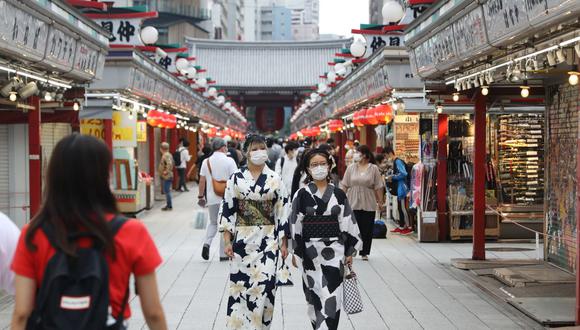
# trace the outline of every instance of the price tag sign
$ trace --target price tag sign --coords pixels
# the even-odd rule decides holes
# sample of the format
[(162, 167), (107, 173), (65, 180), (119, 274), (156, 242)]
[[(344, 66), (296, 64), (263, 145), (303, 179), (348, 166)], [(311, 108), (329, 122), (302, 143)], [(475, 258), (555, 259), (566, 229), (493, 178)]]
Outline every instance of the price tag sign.
[(105, 133), (103, 121), (102, 119), (80, 119), (80, 130), (81, 134), (85, 135), (89, 135), (103, 140), (105, 139)]

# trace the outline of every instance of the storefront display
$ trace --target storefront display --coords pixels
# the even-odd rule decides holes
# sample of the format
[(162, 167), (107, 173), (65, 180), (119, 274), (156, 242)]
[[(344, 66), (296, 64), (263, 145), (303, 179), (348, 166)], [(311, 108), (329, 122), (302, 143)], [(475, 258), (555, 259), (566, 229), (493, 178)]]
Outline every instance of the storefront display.
[(419, 162), (420, 141), (419, 136), (419, 114), (401, 114), (394, 117), (395, 149), (396, 155), (409, 163), (415, 163)]

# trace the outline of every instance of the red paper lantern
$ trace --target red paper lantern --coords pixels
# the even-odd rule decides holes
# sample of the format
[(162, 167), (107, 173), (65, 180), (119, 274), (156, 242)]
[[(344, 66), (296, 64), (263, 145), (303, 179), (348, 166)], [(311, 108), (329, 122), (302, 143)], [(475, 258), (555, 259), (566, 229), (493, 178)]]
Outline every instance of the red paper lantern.
[(149, 125), (154, 127), (158, 126), (159, 122), (159, 113), (158, 111), (153, 109), (149, 111), (147, 117), (147, 121)]
[(390, 105), (386, 104), (382, 104), (375, 108), (375, 117), (378, 122), (378, 124), (386, 124), (393, 120), (393, 111)]
[(212, 127), (208, 130), (207, 135), (210, 139), (211, 138), (215, 137), (217, 134), (217, 128), (213, 127)]
[(342, 120), (336, 119), (332, 120), (331, 120), (328, 125), (330, 131), (333, 132), (339, 131), (343, 126), (343, 124)]
[(353, 116), (353, 124), (354, 122), (355, 126), (360, 127), (364, 126), (364, 124), (362, 121), (362, 115), (364, 115), (365, 114), (361, 111), (363, 110), (358, 110), (360, 111), (356, 111)]
[(373, 107), (375, 108), (369, 108), (365, 113), (365, 121), (366, 121), (368, 125), (376, 125), (379, 123), (377, 119), (375, 114), (376, 114), (377, 107)]

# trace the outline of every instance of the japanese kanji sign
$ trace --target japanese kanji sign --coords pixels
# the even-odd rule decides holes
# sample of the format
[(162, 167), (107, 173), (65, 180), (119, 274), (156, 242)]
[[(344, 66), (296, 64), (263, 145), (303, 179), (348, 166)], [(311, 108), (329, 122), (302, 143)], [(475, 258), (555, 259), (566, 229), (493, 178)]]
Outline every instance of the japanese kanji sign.
[(101, 25), (106, 30), (112, 35), (109, 39), (110, 44), (140, 46), (144, 46), (140, 38), (141, 26), (144, 18), (100, 18), (95, 20), (97, 24)]

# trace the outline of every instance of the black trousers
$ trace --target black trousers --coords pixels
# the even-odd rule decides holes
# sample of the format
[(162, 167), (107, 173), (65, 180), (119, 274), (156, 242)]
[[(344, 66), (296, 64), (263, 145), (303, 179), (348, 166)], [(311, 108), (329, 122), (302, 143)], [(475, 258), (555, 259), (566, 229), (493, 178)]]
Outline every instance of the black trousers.
[(185, 174), (186, 168), (177, 168), (177, 170), (179, 177), (179, 185), (177, 189), (178, 190), (182, 189), (186, 190), (188, 189), (186, 185), (185, 178)]
[(370, 255), (371, 245), (372, 243), (375, 213), (374, 211), (353, 210), (361, 235), (363, 242), (363, 248), (359, 255)]

